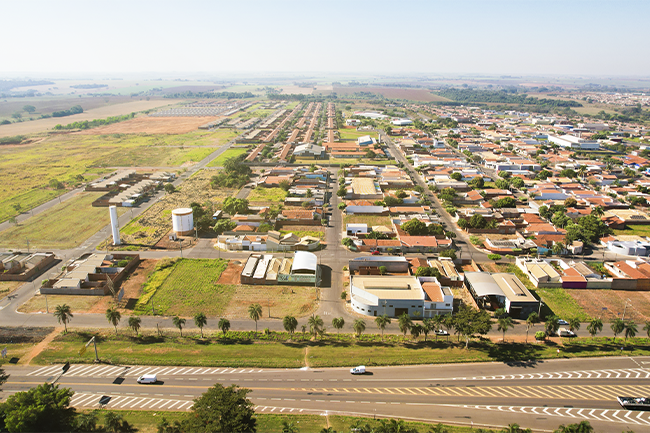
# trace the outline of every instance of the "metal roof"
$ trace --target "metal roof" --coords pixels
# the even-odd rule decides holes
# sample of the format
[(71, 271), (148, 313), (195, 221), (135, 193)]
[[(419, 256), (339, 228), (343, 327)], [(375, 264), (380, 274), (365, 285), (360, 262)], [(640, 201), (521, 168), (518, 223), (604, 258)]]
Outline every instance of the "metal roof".
[(291, 269), (292, 273), (299, 270), (306, 270), (316, 272), (318, 261), (316, 255), (312, 253), (304, 251), (296, 251), (295, 254), (293, 264)]
[(465, 272), (465, 278), (472, 287), (475, 293), (478, 297), (491, 296), (498, 296), (505, 297), (506, 295), (496, 282), (494, 278), (489, 273), (479, 272)]

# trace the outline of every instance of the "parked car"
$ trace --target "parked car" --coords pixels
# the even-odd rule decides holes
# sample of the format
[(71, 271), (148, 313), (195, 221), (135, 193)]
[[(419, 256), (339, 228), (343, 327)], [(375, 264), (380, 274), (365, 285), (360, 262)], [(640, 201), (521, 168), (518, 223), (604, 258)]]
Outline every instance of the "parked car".
[(435, 331), (435, 334), (441, 336), (448, 336), (449, 334), (449, 332), (445, 330), (440, 329)]
[(157, 378), (156, 374), (145, 374), (139, 377), (138, 376), (137, 382), (140, 384), (154, 384), (157, 382)]
[(370, 254), (375, 255), (381, 255), (381, 252), (377, 250), (374, 251)]
[(559, 319), (558, 322), (559, 325), (569, 325), (569, 323), (563, 319)]
[(366, 369), (365, 366), (360, 366), (356, 367), (353, 367), (350, 371), (351, 374), (364, 374), (366, 373)]
[(563, 337), (575, 337), (576, 335), (574, 332), (569, 330), (565, 328), (559, 328), (558, 333), (557, 331), (558, 336)]

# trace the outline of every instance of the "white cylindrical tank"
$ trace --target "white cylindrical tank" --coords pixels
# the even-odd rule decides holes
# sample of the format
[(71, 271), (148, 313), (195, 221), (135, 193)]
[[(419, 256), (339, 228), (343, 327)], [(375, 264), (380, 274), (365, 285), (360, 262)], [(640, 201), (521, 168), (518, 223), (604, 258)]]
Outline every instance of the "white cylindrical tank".
[(114, 245), (121, 245), (119, 230), (119, 224), (116, 206), (112, 205), (113, 206), (109, 206), (109, 211), (111, 223), (113, 242)]
[(179, 208), (172, 211), (172, 218), (173, 230), (176, 234), (180, 236), (189, 235), (193, 234), (194, 230), (193, 217), (193, 212), (191, 208)]

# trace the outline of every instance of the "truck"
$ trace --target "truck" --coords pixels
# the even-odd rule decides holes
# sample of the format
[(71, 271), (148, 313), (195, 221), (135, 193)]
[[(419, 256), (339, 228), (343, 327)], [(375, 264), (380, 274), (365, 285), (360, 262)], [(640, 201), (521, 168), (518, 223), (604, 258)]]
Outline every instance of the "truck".
[(366, 373), (366, 369), (365, 366), (359, 366), (351, 368), (350, 373), (353, 374), (364, 374)]

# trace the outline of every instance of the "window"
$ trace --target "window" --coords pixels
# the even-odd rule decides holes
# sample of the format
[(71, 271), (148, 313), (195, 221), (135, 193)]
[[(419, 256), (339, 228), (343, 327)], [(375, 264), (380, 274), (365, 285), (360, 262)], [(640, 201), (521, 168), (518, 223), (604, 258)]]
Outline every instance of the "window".
[(394, 305), (389, 305), (390, 308), (394, 307), (392, 306)]
[(446, 307), (449, 307), (451, 305), (449, 304), (445, 304)]

